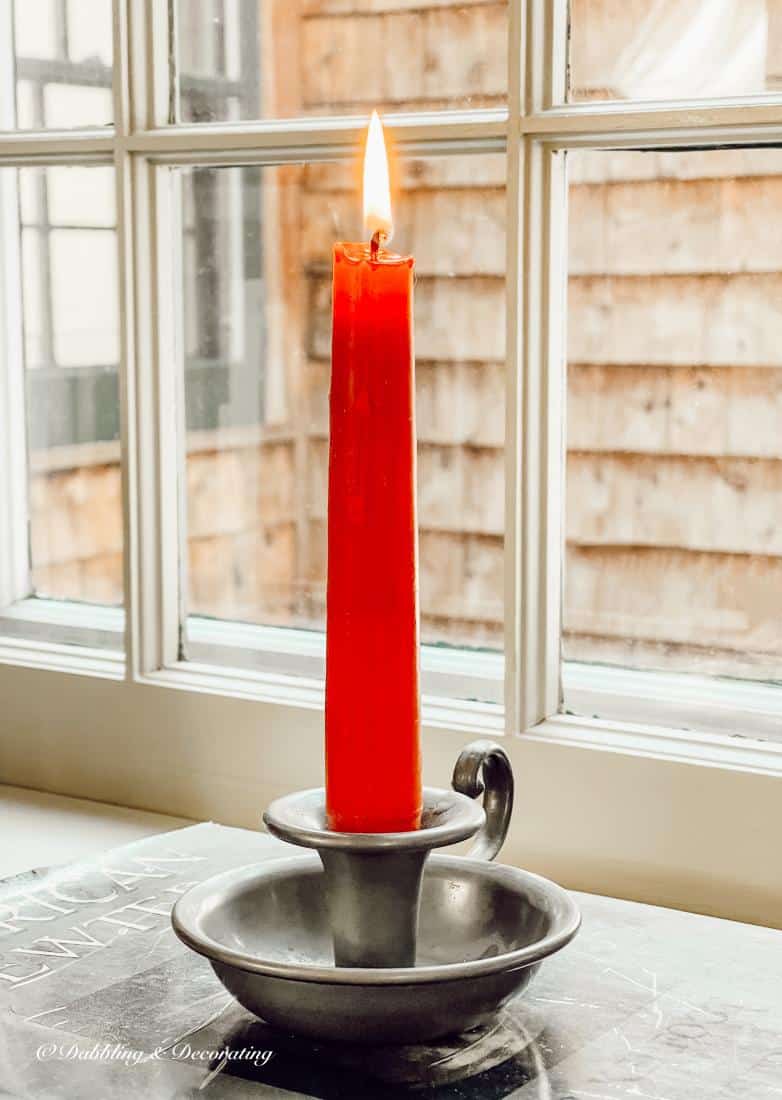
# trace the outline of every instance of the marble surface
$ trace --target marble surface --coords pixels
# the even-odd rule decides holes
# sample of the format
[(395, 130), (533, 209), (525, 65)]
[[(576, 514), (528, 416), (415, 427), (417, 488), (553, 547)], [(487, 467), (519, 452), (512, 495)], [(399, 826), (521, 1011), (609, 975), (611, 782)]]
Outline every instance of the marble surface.
[(584, 926), (572, 946), (544, 966), (519, 1011), (539, 1056), (537, 1077), (509, 1095), (550, 1097), (565, 1100), (768, 1100), (782, 1096), (782, 932), (605, 898), (580, 895)]
[(528, 991), (503, 1013), (493, 1026), (436, 1047), (372, 1050), (311, 1047), (299, 1040), (283, 1042), (260, 1024), (246, 1033), (277, 1052), (264, 1074), (267, 1086), (306, 1096), (347, 1098), (413, 1096), (424, 1086), (428, 1097), (493, 1100), (775, 1100), (782, 1097), (782, 932), (590, 895), (576, 895), (583, 912), (583, 928), (574, 943), (544, 965)]
[[(527, 992), (484, 1028), (428, 1046), (372, 1048), (311, 1042), (277, 1032), (249, 1015), (225, 994), (205, 960), (189, 951), (172, 935), (168, 914), (174, 899), (191, 883), (225, 868), (277, 856), (288, 847), (256, 833), (202, 825), (120, 848), (87, 867), (89, 873), (120, 874), (124, 905), (144, 901), (143, 919), (76, 969), (67, 944), (84, 943), (84, 933), (70, 931), (65, 947), (44, 956), (58, 974), (23, 989), (6, 988), (0, 1018), (0, 1095), (62, 1098), (143, 1096), (149, 1100), (204, 1097), (222, 1100), (297, 1097), (361, 1100), (419, 1096), (476, 1100), (782, 1100), (782, 932), (591, 895), (577, 895), (584, 923), (574, 942), (543, 965)], [(35, 1051), (52, 1030), (88, 1051), (97, 1042), (121, 1043), (148, 1053), (149, 1060), (134, 1066), (94, 1065), (70, 1059), (42, 1063)], [(42, 930), (37, 911), (28, 910), (28, 925), (4, 943), (9, 967), (19, 958), (38, 965)], [(195, 1054), (187, 1063), (155, 1058), (151, 1053), (168, 1033), (185, 1035)], [(201, 1052), (249, 1049), (272, 1052), (264, 1063), (194, 1057)], [(6, 913), (17, 891), (47, 891), (49, 879), (41, 875), (7, 885)], [(176, 848), (182, 869), (164, 871), (149, 860), (161, 848)], [(109, 928), (97, 917), (90, 917), (89, 929)], [(69, 911), (56, 919), (66, 927), (75, 919)], [(45, 928), (48, 935), (63, 936), (58, 925)]]

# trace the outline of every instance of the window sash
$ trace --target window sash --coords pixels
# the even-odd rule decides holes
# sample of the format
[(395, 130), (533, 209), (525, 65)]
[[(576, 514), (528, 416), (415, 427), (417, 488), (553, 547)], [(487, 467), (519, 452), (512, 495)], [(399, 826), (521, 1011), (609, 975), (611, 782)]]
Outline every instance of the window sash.
[[(565, 243), (567, 204), (564, 151), (574, 148), (676, 149), (697, 146), (779, 144), (782, 140), (782, 96), (657, 103), (563, 103), (567, 68), (567, 0), (509, 0), (509, 101), (506, 109), (386, 115), (386, 122), (403, 156), (507, 151), (507, 327), (505, 609), (504, 708), (494, 707), (491, 722), (502, 712), (507, 733), (521, 733), (555, 720), (560, 708), (563, 472)], [(238, 692), (236, 676), (204, 663), (195, 667), (182, 660), (183, 581), (180, 549), (184, 533), (178, 489), (182, 484), (182, 383), (169, 368), (178, 340), (171, 247), (178, 210), (169, 167), (181, 165), (275, 164), (354, 156), (366, 121), (337, 117), (171, 126), (175, 114), (167, 6), (139, 0), (115, 0), (113, 90), (114, 126), (70, 131), (0, 132), (0, 165), (113, 162), (116, 180), (121, 307), (120, 414), (123, 459), (127, 672), (128, 679), (229, 693)], [(24, 441), (4, 430), (5, 460), (0, 466), (0, 506), (8, 535), (0, 550), (0, 597), (7, 605), (25, 595), (18, 533), (24, 529)], [(24, 423), (6, 371), (0, 372), (0, 429)], [(248, 670), (240, 676), (247, 692), (264, 694), (269, 684)], [(3, 659), (12, 661), (17, 641), (4, 639)], [(0, 24), (10, 17), (10, 0), (0, 0)], [(14, 318), (4, 325), (5, 339), (17, 339)], [(489, 719), (478, 709), (470, 719), (479, 725)], [(3, 347), (7, 363), (19, 352)]]

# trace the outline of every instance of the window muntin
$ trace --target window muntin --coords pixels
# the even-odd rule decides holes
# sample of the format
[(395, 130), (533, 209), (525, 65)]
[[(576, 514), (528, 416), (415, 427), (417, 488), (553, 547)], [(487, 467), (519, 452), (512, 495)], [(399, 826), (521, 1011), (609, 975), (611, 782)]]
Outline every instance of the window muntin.
[[(556, 249), (552, 250), (545, 231), (536, 236), (536, 225), (553, 215), (554, 222), (565, 207), (556, 189), (550, 190), (549, 150), (573, 144), (576, 129), (582, 134), (575, 144), (604, 146), (615, 130), (618, 144), (627, 144), (627, 116), (636, 115), (631, 141), (641, 149), (653, 149), (672, 145), (707, 146), (717, 142), (734, 145), (773, 140), (775, 124), (765, 105), (750, 103), (740, 109), (693, 100), (698, 113), (679, 111), (646, 113), (631, 101), (615, 116), (598, 108), (592, 113), (588, 102), (580, 104), (576, 111), (565, 109), (550, 115), (541, 140), (541, 119), (521, 120), (528, 165), (521, 207), (509, 209), (510, 256), (516, 251), (513, 239), (518, 223), (530, 206), (544, 217), (527, 222), (520, 245), (523, 292), (527, 299), (522, 309), (514, 300), (515, 284), (511, 285), (509, 302), (510, 330), (523, 347), (523, 376), (515, 382), (518, 364), (513, 345), (509, 345), (511, 374), (507, 382), (510, 392), (519, 389), (521, 417), (527, 438), (541, 436), (547, 441), (556, 436), (561, 418), (559, 399), (538, 401), (541, 386), (556, 394), (548, 379), (559, 363), (559, 355), (551, 355), (546, 361), (547, 347), (562, 315), (548, 307), (561, 290)], [(180, 107), (177, 111), (176, 97), (160, 95), (168, 71), (174, 70), (165, 37), (165, 19), (145, 8), (140, 19), (155, 22), (154, 34), (142, 35), (134, 45), (133, 83), (124, 57), (120, 57), (119, 87), (128, 93), (131, 107), (130, 142), (118, 138), (117, 152), (139, 168), (149, 168), (160, 154), (170, 164), (193, 164), (202, 160), (235, 165), (258, 157), (269, 162), (290, 159), (292, 142), (305, 160), (309, 149), (317, 157), (323, 156), (323, 146), (333, 145), (340, 155), (345, 155), (345, 130), (339, 122), (331, 123), (324, 117), (278, 126), (274, 131), (251, 123), (256, 111), (244, 115), (233, 106), (221, 115), (208, 108), (200, 113), (201, 121), (227, 121), (220, 131), (197, 129), (178, 132), (173, 126), (165, 134), (158, 128), (171, 119), (189, 120), (181, 102), (186, 86), (179, 87)], [(511, 483), (509, 499), (515, 501), (508, 521), (512, 532), (518, 531), (523, 517), (523, 535), (521, 547), (514, 533), (508, 543), (519, 552), (530, 540), (536, 544), (545, 570), (529, 571), (522, 562), (521, 576), (512, 579), (519, 555), (509, 555), (505, 568), (506, 590), (514, 595), (506, 619), (510, 674), (523, 681), (525, 690), (534, 682), (546, 680), (547, 688), (538, 692), (547, 699), (546, 707), (530, 709), (533, 722), (557, 709), (554, 700), (558, 666), (558, 632), (553, 625), (558, 615), (545, 616), (545, 604), (559, 607), (557, 598), (541, 599), (542, 592), (550, 593), (559, 571), (559, 550), (556, 537), (541, 549), (544, 535), (553, 529), (543, 514), (559, 508), (560, 474), (558, 463), (552, 460), (554, 449), (547, 445), (545, 478), (536, 467), (535, 452), (527, 451), (518, 487)], [(522, 49), (511, 48), (511, 104), (519, 103), (519, 88), (530, 90), (530, 103), (548, 103), (552, 74), (564, 69), (561, 63), (564, 46), (564, 4), (555, 5), (555, 20), (550, 24), (544, 0), (531, 0), (530, 23), (523, 22), (518, 4), (510, 24), (519, 33), (523, 25), (535, 31), (526, 46), (526, 74), (518, 68)], [(136, 572), (127, 597), (146, 622), (135, 635), (142, 652), (141, 662), (134, 667), (145, 675), (168, 664), (175, 645), (164, 646), (167, 656), (163, 658), (155, 640), (162, 618), (159, 593), (165, 588), (168, 605), (176, 602), (174, 575), (167, 549), (161, 556), (170, 565), (151, 572), (148, 567), (155, 550), (140, 528), (148, 526), (132, 508), (140, 503), (133, 499), (127, 521), (135, 537), (143, 536), (145, 564), (143, 576)], [(509, 181), (517, 185), (515, 137), (517, 118), (512, 117), (507, 131), (498, 115), (474, 117), (454, 116), (447, 124), (440, 118), (420, 118), (412, 124), (399, 122), (396, 133), (410, 133), (417, 149), (439, 146), (444, 139), (451, 153), (483, 142), (496, 149), (502, 146), (508, 133), (511, 146)], [(160, 302), (147, 297), (147, 288), (159, 269), (143, 245), (138, 256), (126, 244), (121, 261), (126, 280), (140, 292), (135, 305), (141, 319), (134, 315), (128, 319), (143, 330)], [(164, 478), (155, 478), (159, 471), (136, 455), (134, 475), (140, 472), (149, 505), (148, 488), (155, 485), (159, 494), (170, 502), (169, 488), (177, 480), (166, 464)], [(109, 131), (101, 139), (94, 135), (74, 135), (68, 147), (73, 158), (81, 159), (77, 146), (92, 156), (98, 147), (107, 158), (113, 152), (114, 135)], [(128, 397), (130, 416), (136, 416), (143, 391), (154, 387), (147, 348), (140, 358), (141, 366)], [(134, 194), (125, 188), (124, 200), (137, 226), (148, 215), (146, 185)], [(47, 143), (46, 135), (31, 135), (30, 156), (62, 157), (62, 148)], [(169, 240), (171, 228), (169, 207), (164, 203), (153, 212), (154, 234)], [(208, 620), (192, 618), (188, 626), (191, 635), (208, 636)], [(237, 642), (239, 624), (229, 621), (212, 625), (226, 628)], [(293, 118), (276, 103), (265, 117)], [(11, 149), (12, 162), (27, 155), (19, 140)], [(512, 482), (517, 478), (513, 453), (509, 459)], [(138, 110), (135, 94), (144, 89), (142, 110)], [(5, 145), (12, 136), (0, 134), (0, 158)], [(123, 27), (123, 10), (118, 11), (121, 32), (127, 37), (128, 26)], [(157, 427), (145, 437), (155, 447)], [(508, 729), (517, 730), (511, 705)], [(243, 127), (229, 125), (245, 116), (249, 120)], [(149, 75), (155, 70), (154, 104)], [(173, 346), (161, 353), (173, 362)], [(4, 506), (5, 486), (0, 484), (0, 506)], [(257, 137), (257, 147), (250, 148), (248, 137)], [(165, 280), (156, 290), (163, 295), (168, 284)], [(466, 692), (462, 697), (484, 697), (481, 693)], [(653, 157), (648, 153), (638, 159), (647, 164)], [(256, 643), (247, 637), (246, 654)], [(513, 258), (508, 271), (516, 279)], [(463, 106), (456, 97), (449, 106)], [(150, 135), (144, 131), (145, 124), (153, 129)], [(599, 708), (590, 706), (588, 713), (596, 713)], [(344, 114), (342, 105), (332, 113)], [(137, 173), (136, 180), (143, 180), (144, 172)], [(357, 118), (366, 111), (356, 108)], [(0, 585), (4, 580), (0, 561)], [(680, 154), (683, 165), (688, 154)], [(142, 227), (141, 241), (148, 227)], [(226, 678), (223, 690), (230, 690)], [(522, 45), (520, 32), (516, 46)], [(415, 106), (428, 106), (423, 100)], [(545, 479), (546, 491), (540, 491)]]

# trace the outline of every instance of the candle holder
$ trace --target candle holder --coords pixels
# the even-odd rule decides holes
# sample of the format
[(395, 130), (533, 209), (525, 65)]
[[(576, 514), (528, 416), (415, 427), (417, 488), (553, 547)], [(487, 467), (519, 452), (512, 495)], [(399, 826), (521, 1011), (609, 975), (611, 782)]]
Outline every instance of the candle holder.
[[(513, 774), (505, 751), (489, 742), (476, 742), (461, 752), (454, 771), (451, 790), (424, 788), (420, 829), (412, 831), (388, 833), (349, 833), (333, 831), (326, 826), (325, 790), (321, 788), (295, 793), (272, 802), (262, 817), (269, 831), (281, 840), (317, 850), (325, 872), (327, 905), (334, 942), (335, 965), (349, 967), (411, 967), (415, 965), (419, 898), (425, 862), (433, 849), (461, 842), (481, 831), (468, 856), (490, 860), (498, 853), (507, 834), (513, 803)], [(483, 791), (480, 771), (486, 771), (487, 809), (483, 808), (472, 799)]]
[[(341, 833), (327, 828), (324, 789), (303, 791), (275, 800), (263, 815), (267, 827), (277, 838), (315, 851), (230, 871), (194, 887), (176, 903), (172, 916), (174, 930), (187, 946), (207, 957), (224, 986), (248, 1009), (274, 1025), (319, 1038), (389, 1043), (422, 1041), (480, 1024), (528, 983), (543, 959), (566, 945), (577, 932), (581, 918), (573, 900), (557, 885), (523, 870), (491, 864), (506, 836), (513, 803), (513, 774), (506, 752), (496, 744), (480, 740), (464, 748), (457, 761), (450, 790), (424, 788), (421, 828), (405, 833)], [(434, 849), (475, 837), (468, 856), (430, 854)]]

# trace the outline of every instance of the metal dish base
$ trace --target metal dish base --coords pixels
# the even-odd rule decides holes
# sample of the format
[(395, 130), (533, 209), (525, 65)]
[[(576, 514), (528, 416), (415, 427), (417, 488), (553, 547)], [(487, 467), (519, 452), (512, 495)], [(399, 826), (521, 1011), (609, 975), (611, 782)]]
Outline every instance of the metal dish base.
[(191, 948), (208, 958), (220, 980), (245, 1008), (275, 1026), (320, 1039), (376, 1043), (419, 1042), (478, 1026), (527, 985), (543, 960), (570, 942), (581, 920), (576, 905), (565, 891), (547, 880), (521, 870), (457, 856), (430, 855), (422, 883), (415, 967), (335, 967), (324, 870), (316, 854), (307, 854), (229, 871), (191, 889), (175, 906), (172, 918), (176, 934)]

